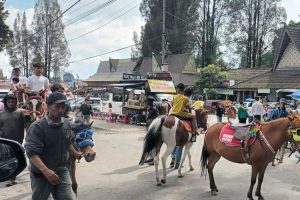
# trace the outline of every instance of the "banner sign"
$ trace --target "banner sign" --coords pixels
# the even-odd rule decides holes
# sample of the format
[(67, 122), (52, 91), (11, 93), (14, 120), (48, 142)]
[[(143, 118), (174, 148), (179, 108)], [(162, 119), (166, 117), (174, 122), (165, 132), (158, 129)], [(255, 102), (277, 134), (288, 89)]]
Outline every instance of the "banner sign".
[(269, 88), (263, 89), (258, 88), (258, 93), (270, 94), (268, 93), (270, 93), (270, 89)]
[[(234, 94), (232, 89), (224, 88), (211, 88), (211, 90), (214, 90), (216, 94), (233, 95)], [(207, 93), (208, 88), (204, 88), (204, 93)]]
[(150, 79), (149, 81), (148, 79), (149, 88), (150, 86), (150, 91), (154, 93), (176, 93), (175, 87), (173, 81), (158, 80)]
[(123, 73), (123, 80), (144, 80), (147, 78), (143, 75), (140, 75), (132, 74)]

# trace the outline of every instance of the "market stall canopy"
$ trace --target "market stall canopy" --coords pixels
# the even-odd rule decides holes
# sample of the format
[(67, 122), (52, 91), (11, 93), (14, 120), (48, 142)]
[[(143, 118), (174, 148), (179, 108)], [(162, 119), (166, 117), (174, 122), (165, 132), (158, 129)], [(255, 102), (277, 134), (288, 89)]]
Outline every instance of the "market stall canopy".
[(293, 99), (300, 100), (300, 90), (298, 90), (296, 91), (290, 95)]
[(288, 92), (286, 93), (291, 92), (295, 92), (298, 90), (296, 89), (280, 89), (276, 90), (276, 93), (283, 92)]

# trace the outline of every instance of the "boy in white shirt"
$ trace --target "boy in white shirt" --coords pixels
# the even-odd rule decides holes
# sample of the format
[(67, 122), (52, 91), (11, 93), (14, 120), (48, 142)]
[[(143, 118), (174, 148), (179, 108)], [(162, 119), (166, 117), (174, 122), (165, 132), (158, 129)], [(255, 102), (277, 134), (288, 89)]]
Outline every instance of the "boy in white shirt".
[(49, 82), (48, 78), (47, 78), (42, 75), (43, 71), (43, 65), (39, 63), (35, 63), (34, 65), (33, 63), (34, 71), (34, 75), (28, 77), (27, 85), (28, 91), (31, 96), (34, 95), (44, 96), (49, 87)]

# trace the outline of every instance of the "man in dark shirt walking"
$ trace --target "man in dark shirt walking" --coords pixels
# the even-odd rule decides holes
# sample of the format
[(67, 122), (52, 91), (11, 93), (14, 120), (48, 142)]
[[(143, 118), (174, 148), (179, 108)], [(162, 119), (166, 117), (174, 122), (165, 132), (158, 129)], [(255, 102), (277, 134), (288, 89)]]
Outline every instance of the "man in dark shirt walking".
[(32, 193), (32, 200), (47, 200), (51, 192), (54, 199), (60, 199), (71, 200), (76, 199), (72, 190), (70, 177), (68, 167), (69, 152), (74, 157), (78, 159), (82, 157), (81, 153), (77, 152), (71, 144), (72, 139), (73, 139), (70, 125), (67, 119), (62, 117), (65, 110), (66, 97), (62, 93), (54, 92), (48, 97), (48, 114), (30, 125), (26, 137), (25, 149), (30, 162), (30, 174)]
[(84, 103), (81, 105), (80, 110), (81, 111), (84, 118), (84, 122), (85, 124), (89, 124), (90, 120), (90, 116), (91, 116), (93, 112), (92, 107), (90, 104), (90, 100), (86, 98)]
[[(13, 140), (21, 144), (23, 143), (25, 128), (25, 123), (24, 116), (22, 112), (22, 111), (17, 109), (17, 98), (15, 95), (11, 94), (10, 95), (6, 95), (3, 100), (4, 106), (4, 111), (0, 113), (0, 138), (4, 138)], [(14, 177), (6, 186), (11, 186), (16, 184), (15, 179)]]

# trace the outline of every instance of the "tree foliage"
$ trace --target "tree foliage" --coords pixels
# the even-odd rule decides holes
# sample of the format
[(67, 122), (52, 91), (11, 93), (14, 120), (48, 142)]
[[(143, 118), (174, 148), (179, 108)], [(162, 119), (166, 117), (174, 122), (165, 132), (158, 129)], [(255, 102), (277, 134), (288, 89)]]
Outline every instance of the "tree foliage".
[(19, 12), (14, 22), (13, 32), (13, 36), (7, 48), (7, 52), (10, 58), (10, 64), (13, 68), (16, 67), (23, 69), (24, 75), (29, 76), (30, 62), (31, 55), (30, 52), (31, 47), (30, 42), (32, 40), (28, 39), (31, 32), (28, 30), (27, 23), (26, 13), (24, 11), (22, 18), (21, 18)]
[(2, 2), (0, 2), (0, 52), (2, 52), (5, 48), (9, 42), (10, 38), (12, 37), (12, 33), (8, 26), (5, 22), (6, 18), (7, 19), (9, 12), (4, 10), (4, 3)]
[(228, 30), (227, 35), (227, 44), (231, 45), (235, 45), (236, 49), (236, 53), (240, 55), (241, 61), (241, 66), (250, 68), (261, 67), (262, 65), (263, 57), (267, 52), (271, 50), (272, 46), (272, 42), (275, 35), (275, 30), (282, 26), (286, 19), (286, 14), (284, 8), (279, 6), (280, 0), (231, 0), (228, 6), (228, 12), (230, 15), (229, 21), (227, 24), (226, 29)]
[(47, 77), (53, 76), (53, 79), (60, 80), (61, 74), (63, 67), (66, 67), (68, 63), (68, 59), (70, 58), (70, 52), (68, 48), (68, 44), (64, 32), (64, 26), (61, 18), (56, 18), (62, 14), (59, 4), (57, 0), (38, 0), (35, 6), (33, 22), (32, 23), (33, 31), (37, 33), (35, 37), (33, 37), (33, 49), (34, 61), (38, 61), (44, 63), (44, 72)]
[[(166, 32), (168, 51), (172, 54), (184, 53), (191, 52), (195, 47), (196, 40), (195, 35), (197, 31), (198, 24), (197, 23), (199, 17), (198, 12), (199, 4), (199, 0), (166, 0)], [(140, 11), (146, 22), (142, 28), (142, 32), (141, 36), (142, 46), (141, 50), (143, 56), (151, 56), (153, 52), (156, 54), (160, 54), (162, 49), (161, 41), (162, 39), (160, 36), (162, 32), (162, 0), (143, 0), (140, 6)]]
[(199, 75), (198, 80), (199, 80), (196, 84), (199, 88), (202, 92), (204, 88), (214, 88), (219, 87), (221, 86), (221, 82), (226, 78), (227, 73), (225, 69), (217, 65), (211, 64), (206, 67), (202, 68)]

